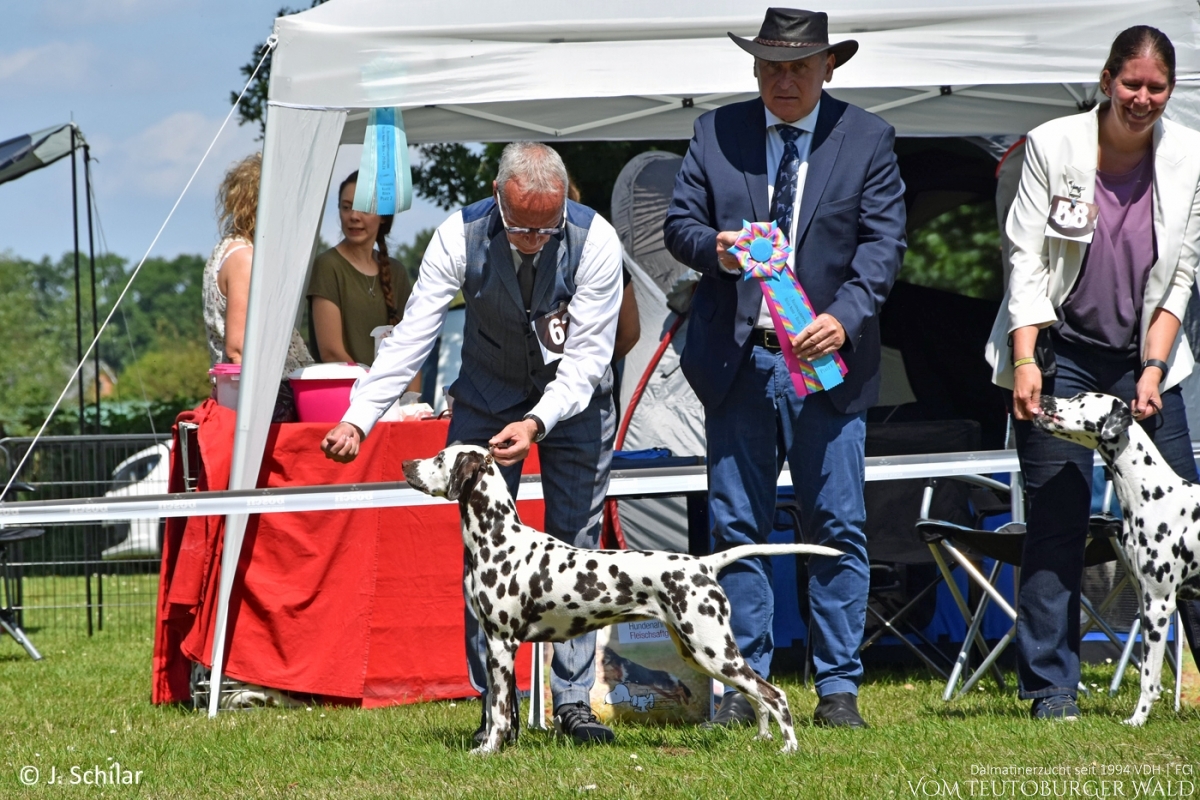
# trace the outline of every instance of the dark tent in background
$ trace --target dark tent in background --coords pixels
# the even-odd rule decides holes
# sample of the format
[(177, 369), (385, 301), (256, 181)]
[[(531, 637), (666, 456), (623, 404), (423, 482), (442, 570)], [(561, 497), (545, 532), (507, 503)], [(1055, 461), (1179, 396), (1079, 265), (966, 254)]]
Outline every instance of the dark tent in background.
[[(90, 148), (77, 126), (72, 122), (22, 135), (0, 142), (0, 185), (52, 164), (71, 155), (72, 205), (72, 220), (74, 239), (74, 274), (77, 364), (83, 360), (82, 331), (82, 293), (80, 289), (80, 262), (77, 170), (74, 155), (77, 150), (83, 149), (85, 192), (91, 289), (91, 308), (94, 337), (98, 332), (98, 320), (92, 216), (92, 197), (90, 171)], [(94, 394), (96, 427), (95, 433), (99, 433), (101, 387), (100, 382), (101, 369), (100, 350), (98, 346), (94, 350)], [(78, 408), (79, 434), (85, 434), (84, 416), (85, 398), (83, 370), (78, 375)]]
[(19, 178), (27, 173), (49, 165), (71, 154), (77, 145), (83, 143), (82, 136), (72, 122), (15, 137), (0, 143), (0, 184)]

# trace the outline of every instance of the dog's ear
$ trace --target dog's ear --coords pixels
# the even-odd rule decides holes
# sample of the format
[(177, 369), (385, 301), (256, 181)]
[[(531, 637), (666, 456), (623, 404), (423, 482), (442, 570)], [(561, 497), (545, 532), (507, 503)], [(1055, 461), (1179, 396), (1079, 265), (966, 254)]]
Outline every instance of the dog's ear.
[(1132, 414), (1128, 405), (1122, 401), (1114, 399), (1112, 410), (1103, 417), (1100, 430), (1100, 440), (1109, 440), (1116, 439), (1129, 428), (1133, 421)]
[(473, 486), (474, 481), (485, 461), (485, 457), (481, 453), (471, 452), (466, 452), (458, 455), (454, 465), (451, 469), (445, 497), (449, 500), (457, 500)]

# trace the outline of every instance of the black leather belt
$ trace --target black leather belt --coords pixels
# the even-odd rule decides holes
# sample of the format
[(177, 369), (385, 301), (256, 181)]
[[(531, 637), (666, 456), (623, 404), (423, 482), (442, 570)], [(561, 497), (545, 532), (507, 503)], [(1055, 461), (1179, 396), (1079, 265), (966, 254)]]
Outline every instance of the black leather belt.
[(778, 335), (774, 330), (755, 328), (752, 333), (751, 339), (754, 344), (775, 353), (782, 352), (782, 347)]

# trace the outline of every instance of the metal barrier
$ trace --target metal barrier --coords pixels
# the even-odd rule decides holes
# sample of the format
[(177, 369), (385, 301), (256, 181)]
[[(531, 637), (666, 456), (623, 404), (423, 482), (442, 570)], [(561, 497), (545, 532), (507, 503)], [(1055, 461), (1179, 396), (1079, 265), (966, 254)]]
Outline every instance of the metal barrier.
[[(45, 525), (44, 536), (8, 545), (10, 580), (5, 581), (3, 605), (12, 608), (18, 621), (35, 640), (38, 630), (88, 634), (104, 631), (130, 637), (151, 635), (157, 596), (162, 522), (156, 519)], [(170, 435), (131, 434), (106, 436), (53, 436), (40, 438), (17, 478), (35, 487), (33, 492), (23, 492), (13, 500), (41, 500), (114, 497), (167, 492)], [(0, 439), (5, 481), (29, 450), (33, 438), (13, 437)]]

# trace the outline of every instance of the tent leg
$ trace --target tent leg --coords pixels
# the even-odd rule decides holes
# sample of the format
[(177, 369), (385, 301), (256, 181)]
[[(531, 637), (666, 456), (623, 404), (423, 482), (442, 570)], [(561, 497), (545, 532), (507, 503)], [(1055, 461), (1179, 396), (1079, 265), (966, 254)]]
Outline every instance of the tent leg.
[[(77, 351), (76, 364), (80, 364), (83, 360), (82, 335), (82, 314), (80, 268), (79, 232), (76, 153), (77, 147), (77, 131), (72, 123), (71, 132), (71, 176), (73, 204), (72, 208), (74, 245), (74, 277), (76, 340)], [(81, 369), (78, 375), (78, 423), (80, 436), (85, 434), (84, 420), (85, 406), (83, 373)]]

